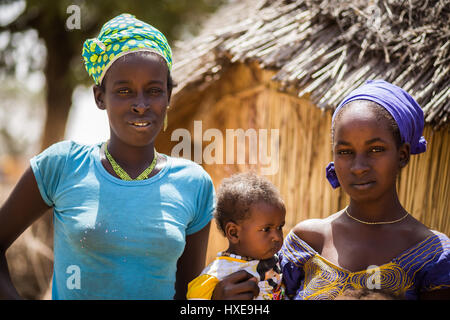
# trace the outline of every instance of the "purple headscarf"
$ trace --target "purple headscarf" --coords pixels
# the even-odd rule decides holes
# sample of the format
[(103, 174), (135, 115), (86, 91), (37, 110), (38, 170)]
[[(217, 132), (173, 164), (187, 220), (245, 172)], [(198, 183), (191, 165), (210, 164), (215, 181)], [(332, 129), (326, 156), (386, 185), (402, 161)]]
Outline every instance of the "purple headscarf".
[[(406, 91), (401, 88), (383, 80), (368, 80), (365, 84), (354, 90), (342, 101), (336, 109), (333, 115), (332, 124), (338, 112), (342, 107), (350, 102), (357, 100), (368, 100), (376, 103), (385, 108), (392, 116), (398, 125), (401, 137), (402, 143), (408, 142), (411, 147), (411, 154), (419, 154), (426, 151), (426, 141), (422, 134), (424, 126), (424, 118), (422, 109), (414, 99)], [(334, 189), (340, 186), (334, 168), (334, 163), (330, 162), (326, 169), (326, 177)]]

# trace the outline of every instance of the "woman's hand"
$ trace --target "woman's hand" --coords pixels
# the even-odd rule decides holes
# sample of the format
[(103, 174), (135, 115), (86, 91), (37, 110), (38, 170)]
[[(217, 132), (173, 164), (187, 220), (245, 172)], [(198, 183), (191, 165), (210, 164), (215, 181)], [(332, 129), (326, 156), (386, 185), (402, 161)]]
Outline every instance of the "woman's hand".
[(259, 294), (258, 280), (253, 276), (244, 270), (240, 270), (226, 277), (221, 281), (216, 286), (211, 298), (213, 300), (251, 300)]

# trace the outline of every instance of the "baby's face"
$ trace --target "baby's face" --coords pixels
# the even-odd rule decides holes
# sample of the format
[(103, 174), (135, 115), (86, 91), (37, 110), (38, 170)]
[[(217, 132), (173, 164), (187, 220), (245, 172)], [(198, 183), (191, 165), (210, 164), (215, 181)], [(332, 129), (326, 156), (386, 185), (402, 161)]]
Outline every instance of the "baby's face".
[(240, 223), (238, 250), (242, 256), (246, 256), (260, 260), (267, 259), (271, 257), (280, 250), (283, 242), (283, 237), (282, 228), (285, 223), (285, 212), (276, 207), (265, 203), (261, 202), (251, 206), (249, 217)]

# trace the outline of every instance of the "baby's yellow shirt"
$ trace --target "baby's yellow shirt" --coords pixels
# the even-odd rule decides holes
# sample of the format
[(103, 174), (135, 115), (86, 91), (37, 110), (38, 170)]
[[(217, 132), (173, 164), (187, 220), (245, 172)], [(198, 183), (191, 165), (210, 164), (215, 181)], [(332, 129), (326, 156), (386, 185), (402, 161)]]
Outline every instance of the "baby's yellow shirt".
[[(192, 300), (210, 300), (217, 283), (227, 276), (235, 272), (242, 270), (246, 271), (258, 279), (259, 283), (260, 293), (255, 299), (260, 300), (271, 300), (273, 296), (273, 287), (269, 285), (267, 281), (260, 281), (260, 277), (257, 271), (259, 260), (254, 260), (248, 261), (226, 256), (218, 256), (213, 262), (206, 267), (198, 277), (191, 281), (188, 285), (187, 299)], [(281, 276), (279, 281), (281, 282)]]

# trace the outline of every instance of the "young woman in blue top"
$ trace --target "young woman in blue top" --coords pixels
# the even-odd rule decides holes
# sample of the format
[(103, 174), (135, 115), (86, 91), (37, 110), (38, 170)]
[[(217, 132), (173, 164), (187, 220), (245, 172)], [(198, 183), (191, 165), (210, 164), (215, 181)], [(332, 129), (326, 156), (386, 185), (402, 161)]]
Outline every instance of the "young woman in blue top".
[(0, 297), (12, 299), (20, 298), (11, 281), (4, 252), (20, 234), (49, 208), (53, 206), (54, 230), (54, 266), (52, 295), (53, 299), (160, 299), (185, 298), (188, 282), (201, 272), (204, 265), (210, 222), (214, 208), (214, 187), (208, 174), (200, 166), (190, 161), (171, 157), (155, 152), (154, 141), (164, 125), (172, 88), (170, 72), (172, 62), (170, 49), (165, 38), (158, 30), (128, 14), (123, 14), (104, 24), (98, 38), (85, 41), (83, 53), (87, 70), (95, 82), (94, 95), (97, 106), (107, 112), (110, 125), (110, 140), (102, 144), (87, 146), (68, 141), (57, 143), (32, 159), (28, 168), (0, 210)]

